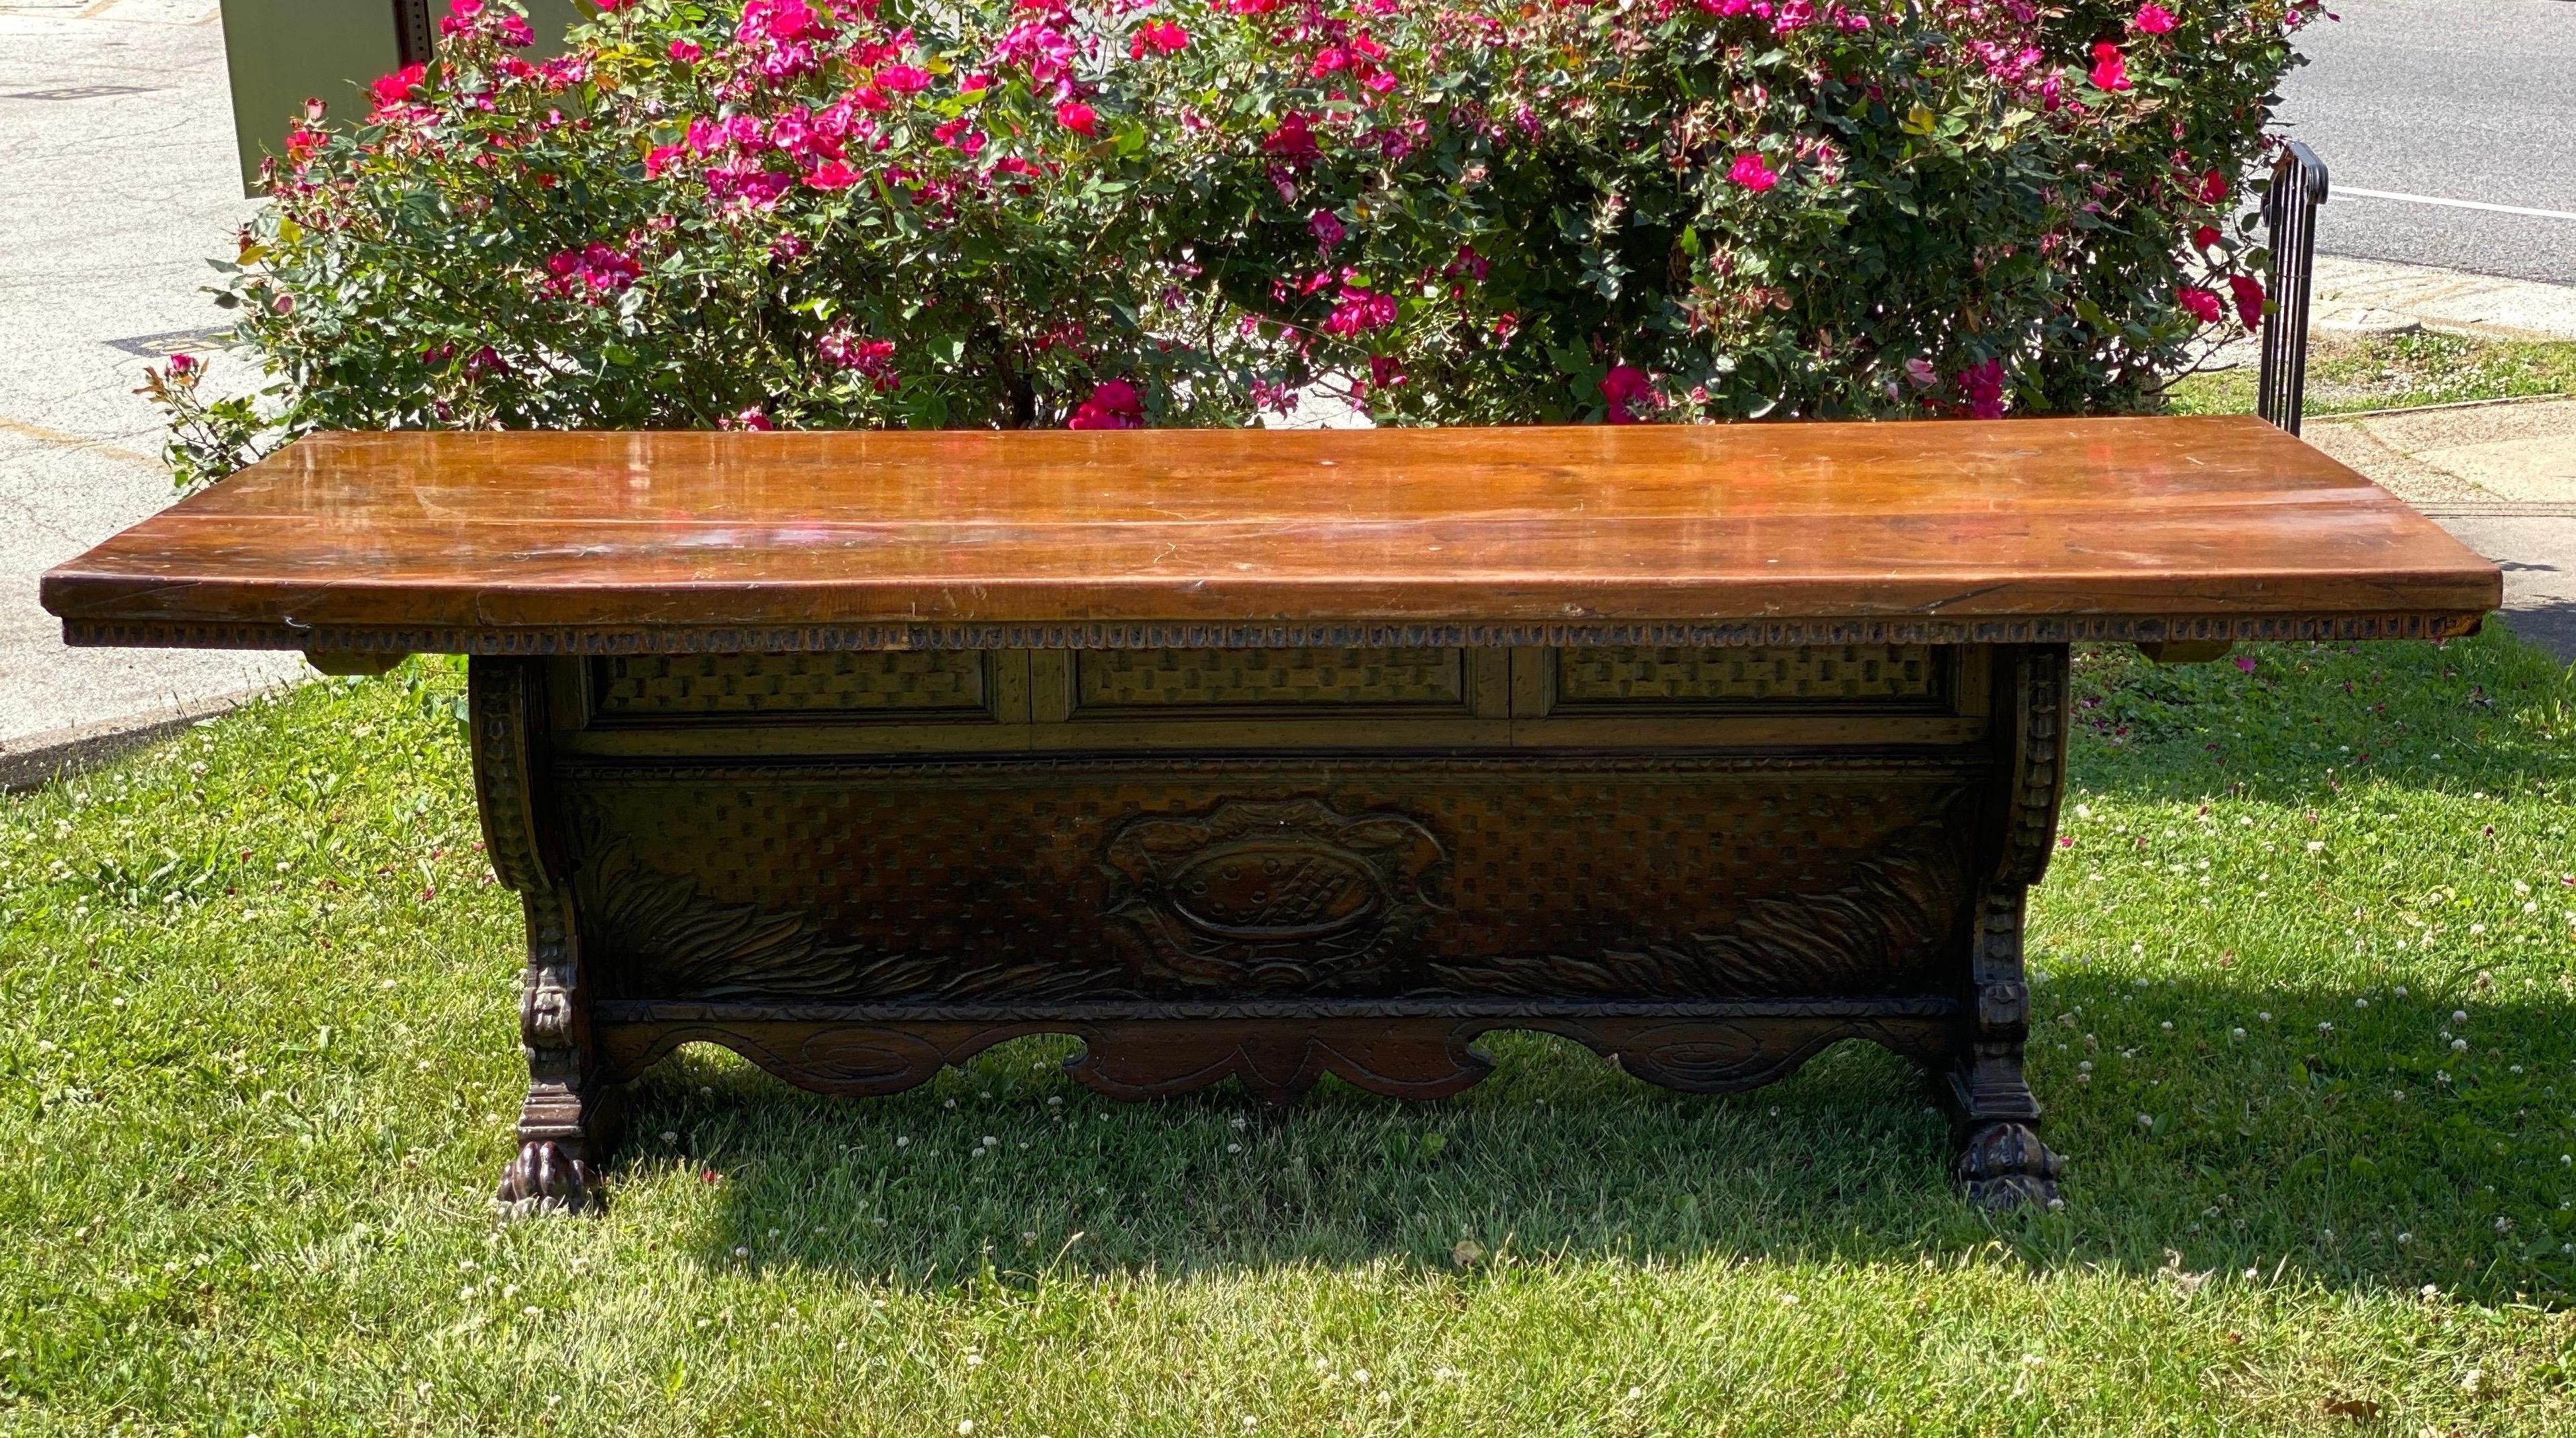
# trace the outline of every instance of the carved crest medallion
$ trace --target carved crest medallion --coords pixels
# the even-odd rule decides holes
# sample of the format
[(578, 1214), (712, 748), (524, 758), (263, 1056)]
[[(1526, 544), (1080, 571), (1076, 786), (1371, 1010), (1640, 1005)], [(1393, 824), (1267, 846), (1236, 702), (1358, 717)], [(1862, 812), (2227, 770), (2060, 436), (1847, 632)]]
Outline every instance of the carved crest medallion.
[(1412, 817), (1385, 810), (1343, 813), (1316, 799), (1277, 802), (1228, 801), (1201, 818), (1133, 818), (1114, 832), (1103, 855), (1114, 882), (1108, 914), (1136, 980), (1147, 987), (1220, 988), (1259, 993), (1342, 993), (1398, 987), (1411, 948), (1439, 903), (1433, 891), (1447, 855), (1431, 831)]

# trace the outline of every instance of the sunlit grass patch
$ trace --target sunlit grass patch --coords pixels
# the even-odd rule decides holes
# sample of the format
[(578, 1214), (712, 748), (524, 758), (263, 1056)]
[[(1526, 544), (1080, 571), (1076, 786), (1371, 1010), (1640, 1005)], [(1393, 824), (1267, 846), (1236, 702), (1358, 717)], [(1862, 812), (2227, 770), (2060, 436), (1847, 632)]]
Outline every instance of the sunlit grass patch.
[(724, 1053), (689, 1049), (644, 1082), (603, 1219), (501, 1223), (486, 1203), (525, 1077), (516, 1043), (517, 910), (478, 852), (450, 665), (294, 691), (105, 770), (0, 804), (0, 1416), (32, 1431), (866, 1432), (1011, 1434), (2349, 1431), (2370, 1410), (2385, 1431), (2565, 1432), (2576, 1235), (2576, 685), (2500, 634), (2454, 645), (2259, 646), (2213, 665), (2156, 670), (2118, 648), (2083, 654), (2064, 842), (2036, 899), (2034, 1080), (2070, 1165), (2063, 1213), (1991, 1219), (1949, 1196), (1947, 1139), (1916, 1077), (1883, 1052), (1847, 1044), (1774, 1089), (1715, 1101), (1656, 1091), (1553, 1039), (1498, 1037), (1496, 1077), (1451, 1101), (1409, 1106), (1329, 1085), (1283, 1116), (1228, 1088), (1140, 1107), (1108, 1103), (1061, 1075), (1064, 1040), (1023, 1040), (905, 1096), (837, 1103), (786, 1089)]
[[(2418, 331), (2391, 334), (2353, 335), (2313, 334), (2310, 338), (2305, 413), (2312, 416), (2500, 399), (2576, 395), (2576, 341), (2503, 341)], [(2183, 377), (2167, 392), (2174, 412), (2186, 414), (2241, 414), (2255, 411), (2258, 372), (2251, 364)]]

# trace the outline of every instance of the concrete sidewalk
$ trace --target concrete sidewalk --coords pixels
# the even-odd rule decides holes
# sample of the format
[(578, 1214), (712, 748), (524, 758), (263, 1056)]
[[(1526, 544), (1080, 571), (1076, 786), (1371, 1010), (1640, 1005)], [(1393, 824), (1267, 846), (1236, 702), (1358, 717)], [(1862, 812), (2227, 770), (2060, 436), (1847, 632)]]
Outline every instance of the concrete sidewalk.
[(2576, 340), (2576, 285), (2541, 283), (2411, 265), (2319, 255), (2313, 274), (2311, 324), (2316, 333), (2371, 332), (2416, 328), (2494, 340)]
[(2552, 399), (2391, 411), (2307, 422), (2303, 436), (2313, 445), (2380, 483), (2505, 570), (2505, 621), (2516, 634), (2576, 663), (2576, 400)]
[(167, 505), (175, 496), (159, 459), (161, 419), (134, 390), (146, 365), (182, 346), (204, 352), (203, 334), (228, 322), (200, 290), (214, 277), (204, 260), (229, 252), (231, 234), (255, 209), (238, 192), (216, 0), (0, 0), (0, 331), (10, 342), (0, 349), (0, 786), (37, 778), (74, 753), (206, 712), (301, 672), (297, 657), (216, 652), (68, 650), (35, 599), (41, 571)]

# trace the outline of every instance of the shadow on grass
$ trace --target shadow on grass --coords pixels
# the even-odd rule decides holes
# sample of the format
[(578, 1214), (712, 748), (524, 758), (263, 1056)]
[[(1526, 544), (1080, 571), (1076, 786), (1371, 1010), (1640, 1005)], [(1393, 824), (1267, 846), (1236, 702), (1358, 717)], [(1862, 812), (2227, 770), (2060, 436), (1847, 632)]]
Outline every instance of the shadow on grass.
[[(1142, 1106), (1102, 1100), (1061, 1072), (1071, 1039), (1023, 1039), (906, 1095), (847, 1103), (801, 1094), (716, 1051), (688, 1049), (643, 1080), (618, 1179), (647, 1184), (714, 1170), (725, 1198), (704, 1246), (708, 1263), (794, 1264), (931, 1286), (1061, 1271), (1177, 1271), (1389, 1260), (1438, 1270), (1506, 1254), (1651, 1262), (1720, 1258), (1878, 1264), (1949, 1260), (2000, 1240), (2034, 1264), (2296, 1275), (2352, 1290), (2439, 1288), (2465, 1296), (2561, 1302), (2576, 1280), (2576, 995), (2530, 976), (2469, 996), (2467, 971), (2431, 980), (2340, 956), (2342, 930), (2302, 875), (2296, 926), (2244, 914), (2217, 920), (2280, 951), (2241, 969), (2200, 968), (2139, 988), (2142, 970), (2063, 964), (2035, 992), (2031, 1074), (2068, 1167), (2063, 1212), (1988, 1215), (1953, 1196), (1950, 1137), (1922, 1079), (1892, 1054), (1847, 1042), (1771, 1089), (1718, 1098), (1673, 1094), (1633, 1080), (1578, 1046), (1536, 1034), (1490, 1035), (1496, 1074), (1461, 1096), (1425, 1105), (1375, 1098), (1328, 1080), (1296, 1108), (1276, 1113), (1232, 1085)], [(2570, 770), (2571, 680), (2540, 653), (2493, 634), (2455, 646), (2260, 646), (2253, 667), (2148, 668), (2126, 650), (2090, 652), (2079, 666), (2073, 786), (2133, 812), (2232, 795), (2300, 825), (2399, 806), (2514, 794), (2563, 783)], [(2116, 949), (2208, 920), (2195, 889), (2154, 890), (2136, 877)], [(2068, 854), (2051, 901), (2075, 931), (2092, 921), (2091, 850)], [(2350, 886), (2414, 884), (2413, 871), (2355, 868)], [(2429, 808), (2412, 820), (2418, 837), (2463, 831)]]
[(2249, 645), (2219, 662), (2167, 666), (2148, 663), (2125, 645), (2078, 649), (2073, 677), (2071, 787), (2144, 800), (2227, 796), (2277, 799), (2332, 795), (2360, 783), (2459, 793), (2515, 788), (2533, 778), (2567, 776), (2576, 739), (2576, 672), (2492, 618), (2481, 636), (2448, 644)]
[(2447, 1048), (2448, 1004), (2362, 992), (2133, 983), (2081, 975), (2048, 983), (2032, 1059), (2053, 1142), (2070, 1160), (2062, 1213), (1988, 1215), (1953, 1196), (1947, 1129), (1910, 1066), (1864, 1043), (1845, 1043), (1771, 1089), (1712, 1099), (1640, 1084), (1575, 1045), (1535, 1034), (1489, 1036), (1497, 1073), (1459, 1097), (1422, 1105), (1378, 1098), (1326, 1080), (1302, 1105), (1276, 1112), (1232, 1086), (1136, 1106), (1096, 1097), (1059, 1071), (1071, 1040), (1024, 1039), (904, 1096), (843, 1102), (799, 1093), (721, 1054), (688, 1050), (643, 1082), (625, 1164), (629, 1178), (669, 1164), (719, 1173), (725, 1216), (705, 1240), (708, 1262), (796, 1263), (928, 1286), (1047, 1270), (1170, 1272), (1385, 1259), (1443, 1269), (1493, 1253), (1644, 1262), (1740, 1257), (1780, 1262), (1903, 1263), (1951, 1258), (1999, 1238), (2036, 1263), (2300, 1273), (2334, 1285), (2559, 1300), (2576, 1280), (2562, 1118), (2576, 1070), (2576, 1004), (2481, 1005), (2472, 1054)]

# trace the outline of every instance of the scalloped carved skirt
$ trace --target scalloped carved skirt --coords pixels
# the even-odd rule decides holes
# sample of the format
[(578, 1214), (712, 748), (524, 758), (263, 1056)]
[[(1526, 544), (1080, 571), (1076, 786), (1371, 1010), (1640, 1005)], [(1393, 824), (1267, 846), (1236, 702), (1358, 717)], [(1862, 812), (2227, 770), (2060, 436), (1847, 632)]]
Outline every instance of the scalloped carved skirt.
[(682, 1042), (721, 1042), (788, 1080), (828, 1094), (892, 1093), (1010, 1037), (1055, 1030), (1083, 1037), (1073, 1073), (1102, 1092), (1141, 1099), (1232, 1078), (1285, 1103), (1327, 1074), (1383, 1094), (1435, 1098), (1474, 1083), (1489, 1067), (1471, 1041), (1494, 1027), (1548, 1030), (1594, 1046), (1641, 1079), (1715, 1092), (1772, 1082), (1841, 1038), (1870, 1038), (1923, 1065), (1962, 1130), (1958, 1180), (1989, 1202), (2052, 1201), (2055, 1169), (2022, 1077), (2021, 905), (2051, 846), (2065, 730), (2064, 646), (1848, 646), (1799, 648), (1376, 649), (931, 651), (475, 660), (471, 680), (478, 784), (495, 868), (529, 901), (530, 961), (522, 1018), (533, 1083), (503, 1201), (556, 1208), (594, 1203), (620, 1086)]

